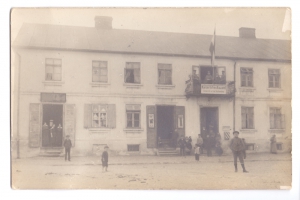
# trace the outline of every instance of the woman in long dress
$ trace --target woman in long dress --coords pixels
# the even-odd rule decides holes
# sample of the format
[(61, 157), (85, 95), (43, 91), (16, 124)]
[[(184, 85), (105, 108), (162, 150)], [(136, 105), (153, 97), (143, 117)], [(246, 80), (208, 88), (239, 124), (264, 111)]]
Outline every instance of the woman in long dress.
[(270, 140), (271, 144), (271, 153), (276, 154), (277, 152), (277, 146), (276, 135), (273, 135)]

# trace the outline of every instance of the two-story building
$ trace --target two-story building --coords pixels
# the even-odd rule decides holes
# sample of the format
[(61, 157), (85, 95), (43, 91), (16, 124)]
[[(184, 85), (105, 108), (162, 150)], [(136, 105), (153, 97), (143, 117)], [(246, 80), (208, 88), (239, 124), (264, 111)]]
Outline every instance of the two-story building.
[(38, 24), (24, 24), (13, 44), (13, 51), (16, 56), (12, 64), (13, 87), (12, 134), (12, 145), (13, 157), (19, 152), (21, 157), (33, 156), (43, 153), (61, 152), (63, 138), (69, 134), (73, 142), (73, 155), (92, 155), (107, 144), (116, 154), (155, 154), (162, 143), (172, 146), (177, 132), (179, 136), (191, 136), (194, 142), (200, 133), (204, 137), (212, 132), (221, 134), (223, 150), (228, 151), (228, 143), (233, 130), (238, 130), (247, 143), (253, 144), (254, 151), (264, 152), (269, 150), (269, 139), (275, 133), (278, 137), (278, 146), (285, 151), (291, 151), (291, 41), (263, 39), (256, 38), (254, 29), (240, 28), (240, 37), (216, 36), (216, 57), (215, 66), (211, 67), (211, 58), (209, 47), (212, 36), (208, 35), (113, 29), (111, 17), (95, 17), (95, 27), (84, 27)]

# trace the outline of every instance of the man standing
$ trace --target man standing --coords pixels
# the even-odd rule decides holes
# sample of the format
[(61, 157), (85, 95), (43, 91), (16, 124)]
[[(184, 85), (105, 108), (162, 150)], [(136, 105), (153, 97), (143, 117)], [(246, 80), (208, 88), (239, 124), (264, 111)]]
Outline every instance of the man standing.
[(244, 164), (244, 155), (243, 151), (245, 150), (245, 145), (242, 140), (242, 139), (238, 137), (239, 133), (238, 131), (234, 131), (233, 133), (234, 137), (231, 141), (230, 145), (230, 149), (231, 149), (233, 153), (234, 159), (235, 172), (237, 172), (238, 171), (237, 166), (237, 157), (238, 157), (242, 167), (244, 173), (248, 173), (248, 171), (246, 171)]
[(179, 141), (180, 151), (180, 155), (185, 157), (185, 153), (186, 141), (184, 137), (182, 136)]
[(70, 161), (70, 150), (72, 146), (72, 143), (70, 139), (69, 140), (69, 135), (67, 135), (65, 141), (64, 139), (65, 154), (65, 161), (66, 161), (68, 157), (68, 161)]
[(199, 134), (198, 133), (197, 144), (200, 148), (201, 150), (201, 154), (203, 154), (203, 140), (201, 134)]

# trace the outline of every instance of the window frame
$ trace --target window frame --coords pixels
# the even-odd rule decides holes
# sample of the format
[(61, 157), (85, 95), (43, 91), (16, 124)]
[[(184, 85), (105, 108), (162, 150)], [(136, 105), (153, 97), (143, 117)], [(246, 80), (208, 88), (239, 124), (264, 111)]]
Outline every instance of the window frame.
[[(241, 127), (243, 129), (255, 129), (254, 116), (254, 107), (248, 106), (242, 106), (241, 109), (241, 118), (242, 122)], [(252, 125), (250, 122), (252, 116)], [(252, 114), (250, 110), (250, 114), (249, 111), (251, 108), (252, 110)], [(246, 109), (246, 112), (245, 112), (242, 110)], [(245, 122), (245, 127), (244, 124), (244, 120)], [(251, 124), (252, 126), (252, 127), (250, 126)], [(245, 114), (246, 116), (243, 115)], [(246, 117), (245, 119), (243, 118)]]
[[(157, 64), (158, 76), (158, 85), (171, 85), (173, 84), (172, 75), (173, 75), (172, 72), (173, 72), (172, 68), (172, 64), (163, 63), (159, 63)], [(170, 83), (166, 83), (166, 72), (170, 72)], [(161, 78), (160, 80), (160, 75), (161, 71), (164, 71), (164, 82), (160, 82)]]
[[(54, 82), (61, 82), (62, 80), (62, 59), (60, 58), (45, 58), (45, 81)], [(52, 68), (51, 79), (48, 79), (48, 74), (51, 74), (46, 71), (48, 71), (47, 68), (48, 68), (50, 67)], [(54, 75), (55, 74), (60, 74), (60, 78), (59, 80), (55, 80), (53, 79)], [(60, 73), (54, 73), (55, 70), (53, 70), (57, 67), (61, 68), (60, 69)], [(48, 64), (50, 63), (46, 60), (52, 60), (52, 64)], [(59, 64), (55, 64), (55, 61), (59, 61), (61, 63)]]
[[(106, 104), (92, 104), (92, 110), (91, 114), (92, 116), (91, 121), (92, 119), (92, 124), (91, 128), (108, 128), (108, 105)], [(105, 113), (105, 126), (102, 126), (101, 123), (101, 113)], [(94, 114), (98, 113), (96, 114), (98, 114), (98, 120), (95, 120), (94, 118)], [(94, 121), (99, 121), (98, 126), (94, 126)], [(94, 107), (98, 106), (97, 107), (98, 111), (96, 112), (94, 112)], [(101, 111), (101, 107), (106, 109), (105, 112), (103, 112)]]
[[(127, 151), (130, 152), (140, 152), (140, 144), (127, 144)], [(130, 150), (130, 146), (133, 147), (138, 147), (138, 150)]]
[[(92, 60), (92, 83), (108, 83), (108, 63), (107, 61), (99, 60)], [(95, 81), (94, 78), (94, 68), (99, 68), (100, 73), (99, 74), (99, 81)], [(106, 81), (101, 81), (101, 76), (103, 77), (105, 75), (101, 75), (101, 70), (101, 69), (105, 69), (106, 71)], [(102, 62), (103, 64), (104, 62), (106, 66), (105, 67), (101, 67)], [(94, 63), (98, 63), (98, 66), (94, 66)]]
[[(268, 88), (273, 88), (271, 89), (275, 88), (273, 89), (279, 88), (280, 90), (281, 86), (281, 73), (280, 69), (275, 69), (271, 68), (273, 69), (268, 69)], [(276, 86), (276, 75), (278, 75), (278, 86)], [(276, 71), (279, 73), (271, 73), (271, 71)], [(273, 80), (269, 80), (271, 79), (271, 76)], [(271, 82), (272, 84), (272, 85), (270, 84)]]
[[(124, 83), (127, 84), (141, 84), (141, 63), (139, 62), (127, 62), (125, 63), (124, 74)], [(128, 76), (126, 79), (127, 71), (128, 70), (132, 71), (133, 77), (133, 82), (127, 82), (127, 80)], [(134, 76), (135, 70), (138, 70), (139, 74), (139, 81), (137, 82), (135, 82), (135, 74)], [(129, 67), (129, 65), (135, 65), (133, 64), (138, 64), (138, 68), (135, 68), (134, 66)]]
[[(282, 108), (280, 107), (269, 107), (269, 116), (270, 130), (286, 129), (285, 128), (285, 118), (283, 113), (282, 115)], [(272, 116), (270, 115), (274, 114), (273, 120), (272, 121)], [(271, 111), (274, 110), (273, 112)], [(272, 123), (273, 121), (273, 125)], [(278, 125), (279, 123), (279, 127)], [(277, 112), (278, 111), (280, 112)]]
[[(125, 115), (126, 125), (126, 129), (141, 129), (141, 105), (139, 104), (126, 104), (125, 109), (126, 117)], [(137, 120), (135, 118), (135, 114), (138, 114), (138, 125), (139, 126), (135, 127), (135, 123)], [(131, 119), (128, 119), (128, 114), (132, 115), (131, 116)], [(128, 124), (129, 120), (131, 123), (131, 124), (129, 127)]]
[[(246, 67), (242, 67), (241, 66), (240, 71), (241, 87), (247, 87), (251, 88), (254, 87), (254, 73), (253, 68)], [(251, 77), (251, 86), (249, 83), (249, 77)], [(245, 82), (245, 85), (243, 85), (243, 82)], [(246, 78), (243, 78), (244, 77)]]

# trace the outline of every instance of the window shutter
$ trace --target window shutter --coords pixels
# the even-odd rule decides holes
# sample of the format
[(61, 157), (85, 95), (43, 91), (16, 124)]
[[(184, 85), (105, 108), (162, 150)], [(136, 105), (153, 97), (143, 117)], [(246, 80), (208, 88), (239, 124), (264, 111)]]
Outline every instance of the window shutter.
[[(176, 105), (175, 110), (174, 114), (175, 113), (174, 117), (175, 117), (174, 121), (175, 123), (173, 124), (177, 125), (174, 127), (178, 129), (177, 130), (179, 135), (179, 137), (184, 136), (185, 136), (185, 107), (183, 106), (177, 106)], [(182, 115), (183, 117), (183, 126), (182, 128), (178, 128), (180, 127), (178, 123), (179, 123), (179, 119), (178, 121), (179, 115)]]
[(92, 105), (90, 104), (85, 104), (84, 107), (84, 128), (86, 128), (86, 129), (91, 127), (92, 125)]
[[(146, 110), (147, 118), (146, 116), (147, 122), (146, 121), (147, 133), (147, 148), (156, 148), (157, 146), (157, 122), (156, 117), (157, 119), (156, 112), (156, 106), (146, 106)], [(154, 120), (154, 123), (153, 121), (149, 122), (151, 121), (149, 120)]]
[(64, 119), (65, 135), (69, 135), (72, 142), (72, 146), (75, 146), (75, 140), (76, 124), (75, 118), (76, 120), (75, 108), (75, 104), (65, 104), (64, 107)]
[(40, 104), (34, 103), (32, 104), (30, 104), (29, 109), (30, 114), (29, 127), (29, 146), (32, 147), (39, 147), (40, 145), (40, 108)]
[(107, 109), (107, 124), (108, 122), (107, 127), (110, 128), (116, 128), (116, 105), (114, 104), (108, 104)]

